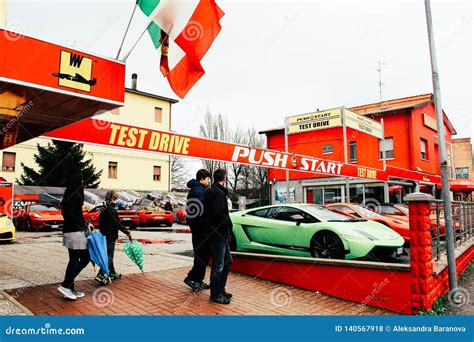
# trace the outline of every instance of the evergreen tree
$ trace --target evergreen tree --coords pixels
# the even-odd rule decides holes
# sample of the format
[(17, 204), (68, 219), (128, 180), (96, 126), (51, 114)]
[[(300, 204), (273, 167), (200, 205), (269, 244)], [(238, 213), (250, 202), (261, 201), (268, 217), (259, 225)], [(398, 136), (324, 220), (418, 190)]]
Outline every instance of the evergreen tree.
[(82, 144), (54, 140), (46, 146), (37, 145), (38, 150), (34, 157), (34, 161), (38, 166), (38, 172), (22, 163), (21, 164), (23, 172), (19, 180), (15, 180), (21, 185), (51, 186), (65, 187), (68, 174), (80, 171), (83, 175), (85, 187), (96, 188), (99, 186), (102, 170), (97, 171), (90, 159), (87, 159)]

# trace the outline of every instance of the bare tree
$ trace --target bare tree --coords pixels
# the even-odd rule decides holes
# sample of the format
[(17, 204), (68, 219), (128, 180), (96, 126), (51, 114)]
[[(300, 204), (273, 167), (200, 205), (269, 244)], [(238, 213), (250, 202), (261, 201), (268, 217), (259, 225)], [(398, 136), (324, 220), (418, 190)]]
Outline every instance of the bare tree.
[[(222, 141), (229, 141), (230, 136), (230, 132), (227, 121), (222, 114), (212, 115), (208, 107), (204, 118), (204, 122), (200, 126), (200, 136), (210, 139)], [(212, 175), (217, 168), (227, 169), (226, 163), (217, 161), (207, 160), (202, 160), (204, 168), (208, 170)]]
[(184, 158), (180, 156), (174, 155), (170, 157), (171, 167), (171, 177), (172, 189), (184, 189), (186, 186), (186, 178), (189, 172), (189, 168), (187, 168)]
[[(238, 190), (239, 182), (241, 181), (241, 177), (244, 165), (239, 163), (230, 163), (229, 180), (229, 184), (233, 192), (235, 192)], [(248, 143), (248, 138), (244, 131), (238, 125), (231, 133), (231, 142), (238, 144), (244, 145)]]

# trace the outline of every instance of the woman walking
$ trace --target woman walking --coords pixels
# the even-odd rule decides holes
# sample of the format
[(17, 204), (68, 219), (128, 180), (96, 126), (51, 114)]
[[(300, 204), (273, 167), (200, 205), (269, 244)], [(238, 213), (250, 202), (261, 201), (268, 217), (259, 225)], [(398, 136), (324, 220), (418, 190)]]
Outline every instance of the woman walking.
[(73, 300), (84, 297), (85, 294), (76, 290), (74, 286), (74, 281), (81, 271), (86, 267), (90, 260), (89, 253), (87, 249), (87, 241), (86, 236), (94, 226), (87, 223), (82, 214), (82, 208), (84, 200), (84, 193), (82, 173), (75, 173), (68, 176), (66, 189), (61, 202), (61, 211), (64, 219), (63, 234), (63, 245), (68, 248), (69, 260), (66, 270), (64, 280), (58, 288), (59, 292), (69, 299)]

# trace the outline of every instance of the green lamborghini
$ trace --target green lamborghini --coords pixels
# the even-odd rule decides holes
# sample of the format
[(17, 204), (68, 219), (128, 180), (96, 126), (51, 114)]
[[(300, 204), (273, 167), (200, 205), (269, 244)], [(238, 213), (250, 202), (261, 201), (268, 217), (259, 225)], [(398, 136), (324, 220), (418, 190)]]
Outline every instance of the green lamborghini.
[(395, 257), (403, 254), (404, 239), (396, 232), (382, 224), (336, 213), (323, 207), (309, 204), (283, 204), (268, 206), (231, 213), (233, 228), (231, 243), (231, 249), (240, 252), (253, 252), (284, 255), (334, 259), (351, 259), (373, 257), (380, 260), (389, 257)]

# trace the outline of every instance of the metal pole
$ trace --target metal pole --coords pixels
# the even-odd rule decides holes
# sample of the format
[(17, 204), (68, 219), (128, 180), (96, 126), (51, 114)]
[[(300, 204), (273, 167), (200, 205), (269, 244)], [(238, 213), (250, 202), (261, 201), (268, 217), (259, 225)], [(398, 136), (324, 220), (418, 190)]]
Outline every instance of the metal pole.
[[(341, 106), (341, 111), (343, 130), (343, 141), (344, 161), (347, 165), (348, 161), (348, 157), (347, 136), (347, 132), (346, 119), (345, 106)], [(346, 202), (350, 203), (350, 193), (349, 178), (347, 177), (346, 176), (345, 183)]]
[(446, 230), (446, 247), (448, 262), (448, 269), (450, 289), (452, 290), (457, 288), (456, 266), (455, 257), (455, 251), (453, 229), (452, 213), (449, 180), (449, 171), (446, 156), (446, 147), (443, 114), (441, 100), (440, 86), (435, 47), (434, 38), (432, 17), (430, 0), (425, 0), (425, 7), (428, 35), (432, 73), (432, 78), (434, 97), (434, 102), (436, 113), (439, 144), (439, 148), (441, 167), (442, 193)]
[[(289, 126), (288, 128), (289, 122), (288, 117), (285, 117), (285, 129), (284, 133), (285, 143), (285, 151), (288, 155), (288, 134)], [(287, 168), (285, 172), (286, 176), (286, 202), (289, 202), (290, 197), (289, 192), (290, 185), (289, 180), (289, 171)]]
[(129, 21), (127, 25), (126, 30), (122, 39), (119, 49), (117, 53), (116, 59), (118, 59), (120, 55), (123, 45), (129, 29), (135, 12), (138, 4), (138, 1), (136, 2), (131, 15)]

